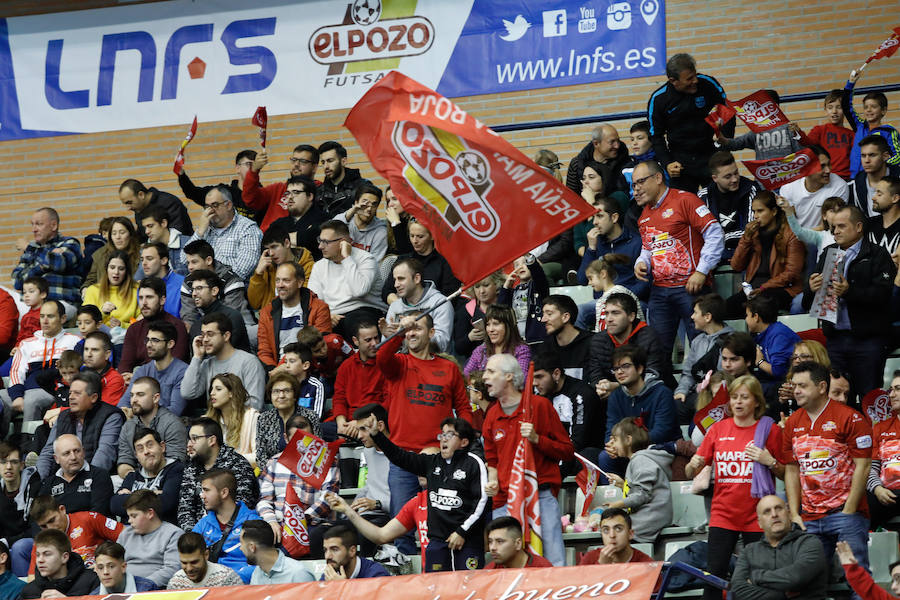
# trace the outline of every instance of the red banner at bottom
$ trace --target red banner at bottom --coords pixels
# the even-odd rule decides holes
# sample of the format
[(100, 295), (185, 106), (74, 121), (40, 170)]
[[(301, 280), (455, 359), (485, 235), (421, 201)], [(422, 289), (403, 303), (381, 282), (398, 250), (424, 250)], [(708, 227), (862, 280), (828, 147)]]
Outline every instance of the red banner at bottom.
[[(558, 600), (585, 600), (599, 598), (613, 598), (617, 600), (648, 600), (653, 592), (663, 564), (659, 562), (606, 565), (439, 573), (297, 584), (243, 586), (239, 595), (242, 600), (295, 600), (299, 598), (315, 598), (319, 600), (358, 598), (370, 600), (395, 600), (399, 598), (415, 598), (419, 600), (528, 600), (539, 598)], [(205, 589), (149, 592), (130, 594), (114, 594), (116, 600), (233, 600), (235, 591), (229, 587)]]

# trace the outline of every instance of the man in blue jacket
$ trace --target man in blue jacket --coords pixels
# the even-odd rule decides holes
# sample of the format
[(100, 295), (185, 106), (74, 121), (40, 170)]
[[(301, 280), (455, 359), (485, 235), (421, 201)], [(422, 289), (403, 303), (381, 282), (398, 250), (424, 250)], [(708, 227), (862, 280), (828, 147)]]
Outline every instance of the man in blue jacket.
[(323, 538), (323, 545), (325, 553), (326, 567), (321, 579), (326, 581), (380, 577), (389, 575), (386, 569), (381, 564), (357, 555), (358, 538), (355, 530), (346, 525), (340, 524), (333, 526), (326, 531)]
[(254, 567), (249, 565), (240, 547), (240, 536), (244, 521), (261, 519), (258, 513), (241, 502), (234, 500), (237, 488), (236, 478), (230, 471), (222, 469), (214, 469), (205, 473), (201, 479), (201, 498), (208, 513), (194, 526), (193, 531), (203, 536), (209, 552), (209, 560), (226, 566), (237, 572), (245, 583), (249, 583)]

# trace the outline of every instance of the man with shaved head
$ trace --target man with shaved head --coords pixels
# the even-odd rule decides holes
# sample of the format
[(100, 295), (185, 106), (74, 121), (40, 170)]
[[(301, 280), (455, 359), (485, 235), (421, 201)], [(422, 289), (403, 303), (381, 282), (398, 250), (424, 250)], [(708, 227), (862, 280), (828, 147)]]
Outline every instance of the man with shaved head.
[(618, 132), (612, 125), (604, 124), (593, 128), (591, 135), (591, 140), (569, 164), (566, 179), (566, 186), (580, 194), (582, 187), (582, 176), (585, 166), (590, 162), (602, 179), (604, 195), (607, 197), (615, 191), (621, 191), (628, 195), (628, 185), (622, 173), (623, 168), (629, 161), (628, 149), (620, 140)]
[(69, 317), (73, 317), (75, 312), (74, 304), (80, 302), (81, 275), (80, 270), (82, 258), (81, 246), (76, 238), (59, 235), (59, 215), (53, 208), (44, 207), (36, 210), (31, 217), (32, 242), (22, 238), (16, 242), (16, 247), (22, 254), (12, 274), (15, 290), (22, 290), (25, 279), (37, 276), (43, 277), (49, 283), (48, 300), (59, 300), (66, 303), (66, 311)]
[(113, 486), (107, 470), (92, 466), (85, 461), (84, 447), (78, 437), (72, 434), (63, 434), (52, 442), (53, 456), (59, 468), (49, 477), (44, 477), (40, 494), (52, 495), (59, 505), (65, 506), (68, 513), (83, 511), (93, 511), (109, 515), (109, 500), (113, 493)]

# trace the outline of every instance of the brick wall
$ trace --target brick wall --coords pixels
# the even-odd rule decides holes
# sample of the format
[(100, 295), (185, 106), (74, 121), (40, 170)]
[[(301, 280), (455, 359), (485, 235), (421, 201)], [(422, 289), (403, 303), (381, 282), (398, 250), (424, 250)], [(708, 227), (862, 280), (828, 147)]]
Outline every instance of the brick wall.
[[(900, 1), (882, 2), (876, 12), (868, 2), (849, 0), (812, 3), (790, 0), (696, 2), (669, 0), (666, 7), (668, 54), (687, 50), (695, 56), (700, 71), (716, 76), (733, 99), (763, 87), (777, 89), (781, 95), (820, 91), (842, 86), (847, 76), (891, 30), (883, 16), (900, 13)], [(31, 238), (29, 221), (34, 208), (45, 205), (55, 206), (62, 215), (62, 232), (84, 238), (103, 216), (127, 214), (117, 199), (118, 184), (129, 176), (173, 193), (180, 191), (171, 170), (172, 158), (187, 126), (179, 126), (0, 143), (0, 200), (5, 208), (0, 217), (0, 282), (6, 282), (17, 259), (13, 241), (22, 236)], [(456, 99), (461, 106), (489, 125), (616, 113), (644, 109), (650, 93), (664, 81), (659, 77)], [(270, 117), (269, 132), (271, 163), (262, 174), (264, 184), (284, 179), (287, 173), (287, 158), (293, 145), (335, 139), (348, 146), (351, 166), (362, 168), (363, 175), (383, 184), (342, 125), (346, 110)], [(247, 122), (255, 107), (247, 105), (247, 119), (201, 124), (198, 137), (189, 148), (188, 171), (196, 182), (207, 183), (232, 179), (234, 153), (256, 143), (256, 130)], [(538, 148), (551, 148), (566, 162), (585, 144), (590, 125), (511, 132), (504, 136), (529, 156)], [(871, 64), (859, 86), (900, 83), (900, 56)], [(785, 112), (807, 130), (824, 119), (819, 101), (786, 105)], [(889, 94), (890, 110), (887, 121), (900, 125), (897, 115), (900, 93)], [(40, 2), (15, 2), (17, 12), (3, 11), (8, 15), (39, 11)], [(623, 135), (631, 123), (616, 123)], [(97, 0), (86, 5), (110, 5), (109, 1)], [(64, 2), (50, 2), (55, 6), (72, 6)]]

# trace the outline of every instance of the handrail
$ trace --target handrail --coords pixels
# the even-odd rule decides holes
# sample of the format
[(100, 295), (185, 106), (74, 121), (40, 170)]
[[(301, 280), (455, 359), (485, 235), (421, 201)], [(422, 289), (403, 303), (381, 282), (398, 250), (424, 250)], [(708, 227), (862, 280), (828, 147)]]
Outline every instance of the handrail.
[[(548, 120), (517, 123), (511, 123), (492, 126), (491, 129), (496, 132), (508, 132), (574, 125), (592, 124), (603, 122), (646, 118), (647, 112), (643, 111), (636, 111), (613, 113), (605, 115), (595, 115)], [(827, 96), (827, 92), (808, 92), (780, 97), (780, 103), (787, 103), (823, 99)], [(900, 84), (889, 84), (855, 89), (854, 95), (880, 91), (884, 93), (900, 91)]]
[(698, 568), (683, 562), (671, 562), (665, 561), (661, 580), (658, 589), (653, 596), (656, 600), (663, 600), (668, 589), (668, 585), (673, 571), (682, 571), (704, 583), (723, 590), (729, 589), (730, 582)]

